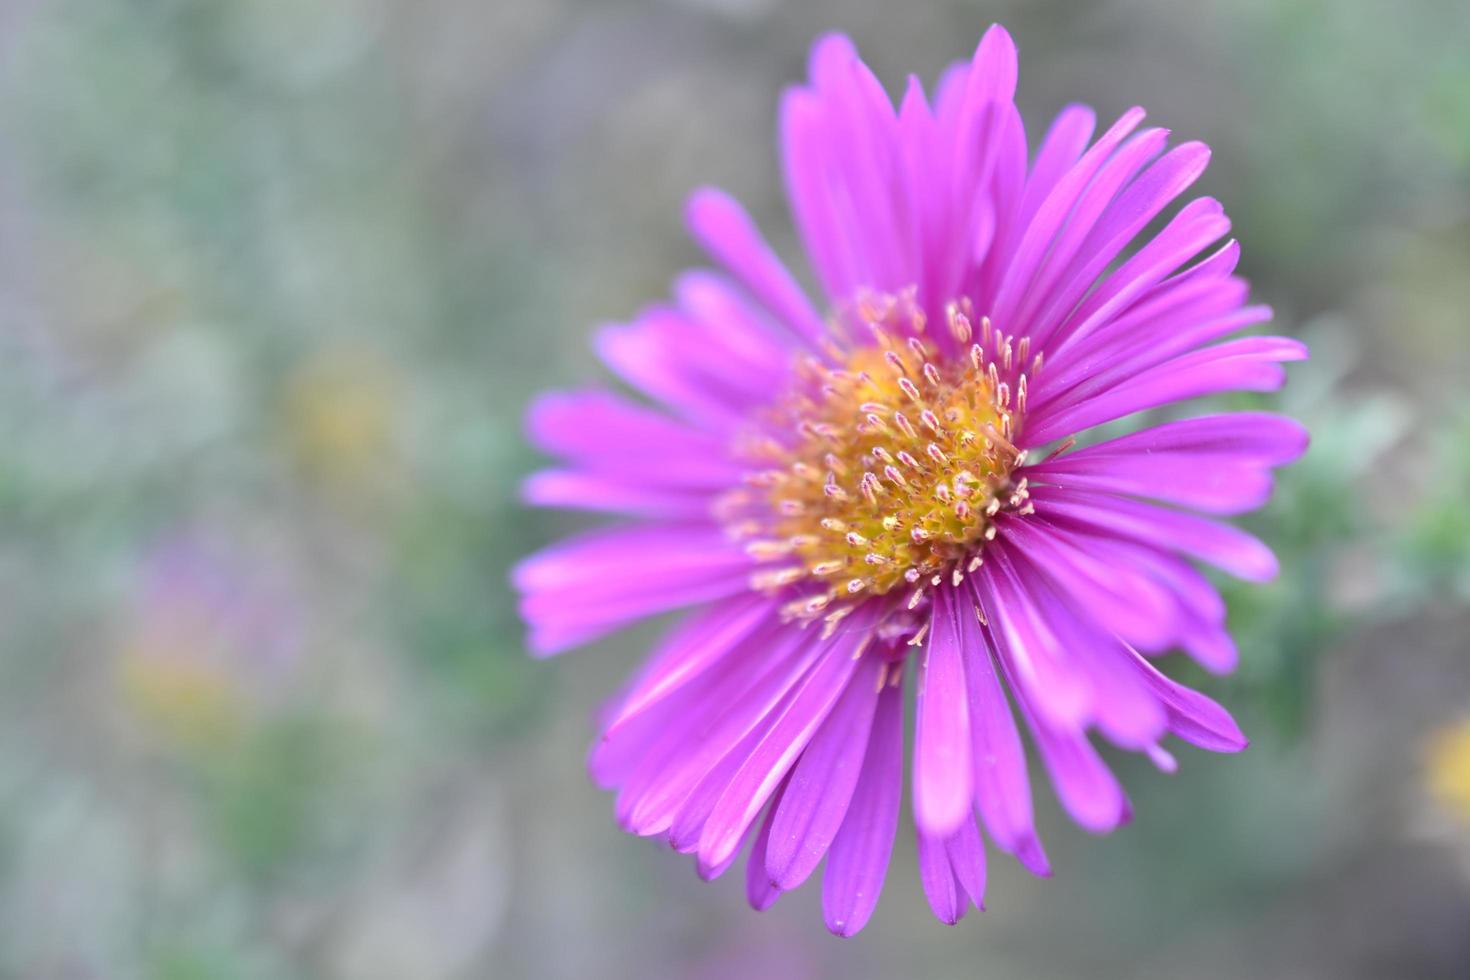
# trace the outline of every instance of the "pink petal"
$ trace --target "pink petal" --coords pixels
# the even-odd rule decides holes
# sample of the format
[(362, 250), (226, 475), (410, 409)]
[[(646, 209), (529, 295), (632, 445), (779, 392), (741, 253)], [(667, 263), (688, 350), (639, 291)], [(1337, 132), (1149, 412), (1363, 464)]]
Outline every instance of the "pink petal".
[[(838, 635), (822, 654), (818, 662), (796, 692), (790, 706), (774, 724), (730, 782), (710, 815), (699, 841), (698, 851), (701, 864), (712, 865), (723, 862), (738, 845), (743, 833), (775, 787), (814, 735), (851, 678), (856, 666), (853, 656), (854, 645), (859, 641), (848, 635)], [(860, 613), (849, 619), (857, 630)]]
[[(971, 626), (972, 638), (965, 643), (965, 675), (968, 686), (973, 743), (972, 755), (976, 801), (987, 828), (998, 847), (1011, 853), (1031, 852), (1042, 855), (1038, 873), (1045, 873), (1045, 859), (1035, 832), (1030, 785), (1024, 750), (1014, 720), (978, 621)], [(979, 578), (970, 577), (971, 589), (979, 587)]]
[(965, 684), (958, 595), (954, 589), (940, 587), (935, 594), (929, 633), (923, 656), (917, 701), (913, 789), (916, 821), (923, 832), (935, 836), (947, 836), (972, 814), (972, 772), (967, 694)]
[(766, 872), (767, 856), (775, 815), (783, 800), (790, 781), (783, 783), (774, 793), (761, 826), (755, 837), (747, 864), (746, 883), (748, 904), (757, 911), (763, 911), (771, 906), (784, 890), (775, 884)]
[(842, 824), (862, 769), (879, 694), (876, 685), (885, 666), (877, 656), (865, 656), (841, 698), (795, 766), (779, 808), (775, 813), (772, 836), (766, 853), (766, 867), (770, 880), (786, 891), (800, 885), (821, 862)]
[(823, 912), (828, 929), (839, 936), (854, 936), (867, 923), (879, 899), (896, 834), (903, 781), (903, 705), (901, 684), (889, 683), (880, 694), (861, 774), (841, 828), (831, 846), (823, 881)]
[(1252, 581), (1268, 581), (1278, 572), (1278, 563), (1269, 548), (1258, 539), (1230, 525), (1133, 500), (1113, 498), (1100, 494), (1038, 486), (1031, 496), (1051, 519), (1072, 527), (1133, 541), (1163, 550), (1174, 550), (1214, 565), (1240, 578)]
[(746, 211), (724, 191), (704, 187), (693, 194), (686, 205), (686, 221), (694, 237), (704, 250), (731, 272), (764, 306), (795, 334), (809, 342), (819, 341), (826, 333), (821, 319), (794, 278), (764, 239)]

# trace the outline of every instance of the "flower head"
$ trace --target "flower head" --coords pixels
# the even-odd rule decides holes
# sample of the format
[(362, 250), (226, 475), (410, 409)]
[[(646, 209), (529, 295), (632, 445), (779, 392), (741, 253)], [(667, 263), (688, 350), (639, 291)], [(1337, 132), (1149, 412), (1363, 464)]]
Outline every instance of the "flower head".
[(1167, 735), (1216, 752), (1242, 749), (1246, 740), (1221, 706), (1159, 673), (1150, 658), (1180, 648), (1213, 672), (1229, 672), (1236, 660), (1221, 599), (1194, 561), (1255, 581), (1274, 575), (1275, 558), (1257, 539), (1207, 516), (1259, 507), (1271, 490), (1271, 470), (1303, 452), (1307, 434), (1290, 419), (1247, 411), (1168, 422), (1078, 449), (1075, 437), (1101, 424), (1198, 395), (1277, 388), (1304, 346), (1276, 336), (1221, 340), (1269, 317), (1234, 274), (1238, 251), (1219, 203), (1196, 198), (1130, 256), (1124, 250), (1204, 171), (1209, 151), (1197, 142), (1173, 148), (1132, 109), (1095, 140), (1092, 110), (1071, 105), (1056, 118), (1028, 162), (1026, 133), (1013, 101), (1017, 56), (1007, 33), (992, 27), (971, 62), (946, 72), (932, 104), (914, 79), (896, 110), (846, 38), (826, 37), (813, 47), (809, 83), (786, 93), (781, 112), (785, 172), (795, 221), (824, 295), (818, 311), (733, 199), (709, 189), (691, 197), (688, 226), (722, 271), (684, 273), (673, 299), (597, 336), (602, 359), (653, 405), (603, 391), (547, 395), (530, 412), (532, 439), (566, 464), (531, 477), (526, 494), (533, 503), (622, 513), (635, 521), (580, 536), (527, 559), (514, 573), (535, 651), (554, 654), (648, 615), (696, 605), (607, 711), (590, 763), (595, 779), (618, 790), (616, 815), (630, 832), (665, 836), (710, 878), (729, 868), (748, 839), (748, 898), (762, 909), (825, 863), (822, 900), (829, 929), (851, 935), (869, 919), (887, 871), (904, 790), (904, 685), (914, 687), (915, 731), (911, 784), (921, 878), (935, 915), (951, 923), (982, 901), (986, 859), (980, 831), (1035, 873), (1046, 874), (1016, 714), (1030, 731), (1062, 804), (1082, 827), (1102, 833), (1128, 817), (1126, 796), (1089, 741), (1091, 731), (1172, 771)]

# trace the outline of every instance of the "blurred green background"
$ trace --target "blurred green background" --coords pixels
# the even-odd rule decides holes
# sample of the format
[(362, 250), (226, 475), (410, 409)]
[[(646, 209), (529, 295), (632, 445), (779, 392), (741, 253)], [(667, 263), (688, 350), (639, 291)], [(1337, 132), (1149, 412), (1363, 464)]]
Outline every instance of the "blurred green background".
[[(0, 978), (419, 980), (490, 977), (1466, 978), (1470, 973), (1470, 28), (1466, 3), (1133, 0), (894, 4), (760, 0), (0, 0)], [(826, 936), (813, 886), (752, 914), (737, 875), (703, 886), (685, 862), (620, 833), (581, 768), (595, 705), (636, 662), (652, 631), (621, 636), (547, 665), (526, 658), (505, 576), (511, 561), (571, 526), (567, 518), (521, 512), (514, 488), (536, 461), (520, 440), (519, 411), (532, 390), (600, 378), (583, 340), (593, 323), (627, 315), (698, 257), (678, 227), (682, 196), (703, 181), (734, 190), (792, 258), (776, 160), (774, 106), (819, 30), (846, 29), (891, 89), (966, 55), (991, 20), (1006, 22), (1022, 49), (1021, 105), (1035, 135), (1065, 101), (1082, 98), (1108, 116), (1141, 102), (1155, 121), (1216, 150), (1200, 188), (1230, 208), (1256, 295), (1315, 350), (1274, 405), (1306, 419), (1315, 443), (1250, 526), (1278, 548), (1285, 572), (1270, 587), (1229, 590), (1244, 665), (1236, 677), (1201, 682), (1238, 713), (1254, 745), (1231, 759), (1186, 752), (1175, 778), (1119, 757), (1138, 817), (1105, 842), (1072, 829), (1044, 799), (1041, 822), (1058, 874), (1046, 882), (992, 861), (989, 910), (948, 931), (927, 916), (905, 835), (875, 922), (853, 942)]]

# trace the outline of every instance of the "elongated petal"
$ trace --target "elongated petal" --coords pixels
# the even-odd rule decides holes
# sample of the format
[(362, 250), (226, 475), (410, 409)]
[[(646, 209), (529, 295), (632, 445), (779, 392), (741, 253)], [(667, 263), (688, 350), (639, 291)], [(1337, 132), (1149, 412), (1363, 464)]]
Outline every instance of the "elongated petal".
[(1057, 402), (1075, 404), (1096, 398), (1132, 383), (1135, 378), (1207, 343), (1269, 320), (1274, 312), (1267, 306), (1250, 306), (1233, 310), (1225, 314), (1194, 322), (1175, 322), (1167, 335), (1139, 338), (1125, 346), (1119, 345), (1094, 360), (1089, 376), (1064, 391), (1049, 378), (1033, 408), (1039, 414), (1045, 414), (1045, 407)]
[(1229, 231), (1230, 223), (1218, 201), (1201, 197), (1184, 206), (1161, 232), (1104, 279), (1041, 346), (1050, 358), (1101, 329), (1200, 252)]
[[(1096, 113), (1086, 105), (1068, 105), (1056, 116), (1044, 138), (1026, 177), (1024, 195), (1020, 210), (1020, 220), (1028, 223), (1062, 177), (1071, 170), (1087, 147), (1096, 125)], [(1142, 110), (1134, 110), (1139, 118), (1129, 122), (1132, 128), (1142, 117)]]
[(765, 402), (767, 379), (743, 361), (738, 348), (723, 341), (719, 332), (705, 327), (676, 308), (659, 305), (643, 310), (631, 324), (607, 324), (597, 331), (593, 344), (604, 363), (633, 387), (699, 425), (721, 432), (730, 432), (746, 424), (752, 408)]
[(1040, 616), (1026, 594), (1004, 550), (997, 547), (979, 572), (975, 595), (981, 601), (997, 646), (997, 655), (1006, 668), (1012, 684), (1020, 684), (1029, 692), (1041, 710), (1068, 726), (1086, 723), (1091, 695), (1085, 677), (1071, 664), (1052, 630)]
[(1269, 469), (1295, 460), (1307, 447), (1307, 433), (1296, 421), (1265, 413), (1241, 412), (1170, 422), (1098, 444), (1028, 468), (1027, 473), (1037, 479), (1069, 487), (1158, 498), (1217, 513), (1247, 509), (1264, 499), (1257, 489), (1259, 480), (1269, 484)]
[(774, 819), (773, 829), (766, 853), (766, 867), (770, 880), (786, 891), (797, 887), (808, 877), (824, 857), (843, 822), (862, 769), (879, 694), (877, 685), (885, 676), (885, 665), (876, 657), (865, 657), (842, 697), (798, 761)]
[[(1012, 547), (1026, 556), (1073, 602), (1086, 608), (1089, 615), (1099, 624), (1150, 649), (1158, 649), (1172, 641), (1172, 605), (1168, 594), (1147, 577), (1118, 575), (1118, 569), (1086, 547), (1085, 541), (1037, 518), (1002, 521), (1005, 544), (994, 550), (1001, 566)], [(1005, 640), (1014, 629), (1015, 616), (1002, 613), (1000, 637)], [(1037, 650), (1059, 649), (1053, 637), (1051, 642), (1031, 641)], [(1011, 600), (1022, 608), (1031, 609), (1023, 593)], [(1055, 680), (1045, 688), (1057, 690)], [(1015, 587), (1002, 584), (1002, 590)], [(1031, 618), (1040, 620), (1033, 610)], [(1002, 611), (1007, 600), (1001, 599)]]
[(949, 838), (946, 843), (949, 860), (956, 879), (972, 904), (977, 908), (984, 910), (984, 898), (986, 883), (986, 861), (984, 847), (978, 827), (972, 814)]
[(1280, 466), (1296, 460), (1306, 449), (1309, 435), (1301, 424), (1283, 416), (1261, 412), (1234, 412), (1200, 417), (1166, 423), (1098, 444), (1063, 458), (1069, 459), (1121, 455), (1137, 456), (1165, 453), (1213, 457), (1218, 463), (1234, 459), (1247, 460), (1265, 466)]
[(1123, 655), (1123, 644), (1110, 632), (1078, 615), (1073, 606), (1021, 555), (1014, 558), (1017, 575), (1028, 595), (1051, 626), (1081, 672), (1088, 678), (1091, 696), (1089, 717), (1107, 737), (1120, 746), (1137, 750), (1155, 744), (1164, 731), (1166, 723), (1165, 713), (1146, 686), (1135, 677)]
[(956, 590), (942, 587), (935, 595), (916, 705), (916, 728), (913, 789), (916, 820), (923, 833), (943, 837), (951, 833), (970, 816), (972, 807), (972, 772), (967, 692), (965, 684), (959, 602)]
[(1069, 223), (1067, 234), (1048, 264), (1054, 270), (1029, 297), (1018, 324), (1040, 346), (1052, 334), (1055, 324), (1080, 301), (1097, 278), (1146, 225), (1202, 174), (1209, 160), (1210, 151), (1202, 143), (1186, 143), (1171, 150), (1114, 197), (1111, 192), (1134, 173), (1128, 159), (1110, 182), (1088, 189), (1087, 198), (1098, 202), (1081, 220)]
[(922, 887), (932, 910), (940, 921), (950, 925), (957, 923), (966, 913), (971, 904), (982, 908), (985, 883), (985, 864), (984, 851), (974, 819), (971, 815), (949, 835), (927, 835), (920, 830), (917, 841), (917, 853)]
[(823, 722), (855, 671), (858, 662), (853, 658), (854, 642), (850, 636), (840, 636), (826, 647), (812, 671), (795, 694), (789, 707), (774, 724), (733, 777), (712, 812), (699, 841), (699, 858), (703, 865), (718, 864), (727, 858), (762, 805)]
[[(1049, 253), (1055, 237), (1078, 205), (1078, 198), (1093, 180), (1098, 171), (1145, 115), (1141, 109), (1132, 109), (1117, 121), (1057, 183), (1027, 223), (1024, 235), (1010, 261), (995, 302), (995, 313), (998, 322), (1011, 324), (1022, 292), (1034, 281), (1042, 261)], [(1140, 157), (1144, 158), (1162, 149), (1165, 133), (1155, 130), (1143, 140), (1132, 144)], [(1102, 198), (1105, 204), (1111, 193)]]
[[(977, 621), (971, 628), (973, 639), (965, 643), (965, 675), (969, 694), (976, 801), (986, 827), (998, 847), (1018, 855), (1035, 873), (1044, 874), (1049, 871), (1035, 831), (1030, 785), (1024, 750), (983, 629)], [(981, 578), (972, 576), (968, 581), (971, 590), (981, 588)]]
[(902, 689), (896, 673), (880, 694), (861, 774), (841, 828), (831, 847), (823, 880), (823, 911), (827, 929), (840, 936), (853, 936), (868, 922), (880, 896), (896, 835), (903, 781)]
[(727, 446), (722, 439), (670, 416), (607, 392), (593, 390), (574, 392), (550, 392), (536, 398), (527, 413), (528, 436), (542, 450), (561, 457), (581, 468), (632, 486), (719, 492), (739, 481), (743, 468), (729, 458)]
[(822, 321), (791, 274), (769, 246), (744, 208), (725, 192), (712, 188), (695, 191), (687, 204), (686, 219), (693, 236), (704, 250), (731, 272), (783, 325), (808, 342), (817, 342), (825, 333)]
[(963, 916), (967, 908), (967, 902), (951, 868), (944, 838), (926, 835), (921, 832), (918, 836), (916, 850), (921, 883), (926, 898), (936, 918), (948, 925), (955, 925)]
[(601, 736), (589, 754), (589, 771), (599, 784), (610, 788), (625, 781), (679, 716), (687, 716), (702, 698), (721, 692), (728, 699), (736, 686), (758, 678), (769, 649), (776, 612), (768, 599), (745, 596), (726, 600), (687, 618), (668, 636), (641, 671), (600, 714)]
[(1305, 359), (1307, 350), (1299, 341), (1277, 337), (1259, 337), (1231, 341), (1181, 356), (1142, 374), (1111, 391), (1028, 421), (1024, 434), (1028, 445), (1040, 445), (1059, 437), (1170, 402), (1233, 390), (1270, 391), (1280, 387), (1286, 377), (1279, 362)]
[(710, 520), (714, 498), (707, 492), (655, 488), (583, 471), (556, 469), (536, 472), (522, 485), (522, 500), (536, 506), (607, 512), (641, 517), (694, 521)]
[(1279, 564), (1264, 543), (1243, 531), (1226, 524), (1136, 501), (1050, 488), (1037, 488), (1032, 497), (1051, 519), (1095, 533), (1127, 539), (1163, 550), (1174, 550), (1215, 565), (1243, 579), (1266, 582), (1276, 574)]
[(715, 336), (717, 342), (709, 344), (711, 354), (729, 361), (731, 367), (765, 378), (768, 383), (784, 379), (790, 368), (794, 352), (802, 347), (780, 330), (779, 321), (758, 305), (728, 277), (707, 270), (695, 269), (683, 272), (675, 280), (673, 290), (676, 301), (682, 312), (697, 325), (696, 339), (703, 341)]
[(1080, 729), (1066, 729), (1056, 726), (1031, 708), (1025, 696), (1017, 697), (1062, 805), (1076, 822), (1085, 829), (1095, 833), (1105, 833), (1115, 828), (1128, 817), (1129, 810), (1127, 800), (1117, 780)]
[[(682, 801), (673, 816), (667, 831), (670, 846), (683, 854), (697, 850), (708, 819), (734, 777), (748, 761), (756, 748), (791, 705), (800, 688), (794, 688), (787, 693), (773, 710), (761, 719), (722, 757), (714, 763)], [(733, 851), (724, 855), (716, 862), (700, 862), (702, 869), (725, 866), (734, 855)], [(748, 825), (739, 832), (742, 840), (749, 830)]]
[(631, 684), (614, 712), (605, 722), (604, 739), (614, 738), (623, 724), (698, 677), (747, 639), (759, 627), (769, 627), (777, 620), (776, 604), (761, 596), (744, 596), (713, 606), (688, 620), (652, 656), (635, 683)]
[(513, 583), (522, 594), (521, 613), (532, 626), (530, 643), (535, 653), (555, 653), (603, 634), (644, 616), (737, 594), (746, 590), (753, 560), (727, 541), (721, 529), (706, 525), (649, 525), (587, 532), (522, 561), (512, 572)]
[(1132, 663), (1160, 700), (1168, 713), (1170, 729), (1181, 738), (1201, 748), (1218, 752), (1236, 752), (1245, 748), (1248, 743), (1238, 726), (1226, 710), (1213, 700), (1166, 677), (1135, 651), (1130, 651)]
[[(1234, 323), (1212, 326), (1241, 308), (1249, 292), (1246, 282), (1230, 275), (1231, 263), (1220, 261), (1238, 256), (1238, 248), (1233, 242), (1193, 269), (1172, 276), (1144, 294), (1124, 311), (1083, 339), (1048, 357), (1044, 380), (1034, 393), (1033, 407), (1072, 392), (1077, 385), (1120, 363), (1141, 363), (1141, 359), (1187, 335), (1186, 343), (1165, 356), (1224, 336), (1239, 325)], [(1198, 329), (1199, 324), (1212, 324), (1208, 329)], [(1147, 361), (1149, 367), (1159, 360)]]
[[(808, 677), (824, 649), (805, 646), (788, 633), (776, 633), (761, 657), (752, 657), (745, 674), (735, 669), (717, 680), (718, 687), (704, 695), (705, 709), (688, 718), (689, 726), (665, 743), (669, 752), (651, 755), (624, 787), (618, 801), (618, 813), (625, 827), (639, 834), (650, 835), (667, 831), (690, 797), (702, 785), (714, 795), (707, 802), (711, 808), (731, 775), (748, 759), (754, 747), (774, 723)], [(710, 772), (724, 763), (725, 779), (705, 782)]]
[(775, 884), (766, 872), (768, 850), (775, 816), (789, 786), (789, 780), (779, 787), (773, 796), (761, 825), (755, 837), (747, 863), (746, 884), (748, 902), (754, 910), (763, 911), (771, 906), (784, 890)]

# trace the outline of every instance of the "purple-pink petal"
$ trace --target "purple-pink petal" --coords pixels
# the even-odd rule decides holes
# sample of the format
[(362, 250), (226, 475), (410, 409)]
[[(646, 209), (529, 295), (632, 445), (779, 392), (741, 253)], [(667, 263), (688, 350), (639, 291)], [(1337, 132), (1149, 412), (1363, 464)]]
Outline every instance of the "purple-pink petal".
[(1268, 581), (1277, 574), (1278, 564), (1270, 549), (1258, 539), (1228, 524), (1130, 499), (1121, 499), (1057, 488), (1041, 487), (1032, 494), (1039, 510), (1044, 510), (1051, 519), (1096, 533), (1129, 540), (1163, 550), (1173, 550), (1214, 565), (1240, 578), (1251, 581)]
[(786, 791), (774, 816), (773, 829), (764, 860), (770, 880), (786, 891), (797, 887), (817, 868), (841, 826), (862, 770), (879, 693), (877, 685), (885, 675), (885, 665), (876, 657), (864, 657), (842, 696), (793, 769)]
[(763, 400), (767, 378), (747, 368), (743, 369), (736, 351), (720, 343), (718, 332), (697, 323), (681, 310), (668, 306), (656, 306), (643, 310), (631, 324), (608, 324), (599, 329), (593, 341), (601, 360), (629, 384), (698, 425), (729, 434), (745, 425), (751, 406)]
[(1236, 752), (1245, 748), (1248, 742), (1236, 723), (1226, 710), (1213, 700), (1166, 677), (1135, 651), (1130, 651), (1133, 666), (1150, 686), (1168, 714), (1170, 730), (1184, 740), (1201, 748), (1218, 752)]
[[(1106, 207), (1093, 223), (1083, 222), (1068, 227), (1066, 240), (1051, 261), (1058, 270), (1034, 291), (1019, 323), (1040, 345), (1066, 313), (1081, 300), (1096, 279), (1145, 226), (1202, 174), (1209, 159), (1209, 149), (1200, 143), (1186, 143), (1172, 149), (1113, 197), (1109, 186), (1089, 188), (1088, 197), (1097, 201), (1096, 208)], [(1118, 176), (1132, 176), (1131, 166)], [(1033, 309), (1039, 309), (1033, 322), (1029, 311)], [(1070, 256), (1071, 260), (1063, 267), (1062, 258)]]
[(1023, 695), (1019, 700), (1060, 801), (1071, 817), (1083, 828), (1095, 833), (1105, 833), (1115, 828), (1126, 819), (1129, 811), (1127, 800), (1116, 778), (1080, 729), (1067, 729), (1056, 725), (1031, 708)]
[(521, 614), (532, 626), (531, 646), (538, 654), (556, 653), (645, 616), (738, 594), (747, 589), (752, 560), (729, 542), (719, 528), (707, 525), (647, 525), (583, 533), (526, 559), (513, 569), (512, 581), (522, 594)]
[(972, 815), (951, 833), (943, 835), (931, 835), (919, 830), (917, 838), (917, 855), (922, 886), (933, 913), (943, 923), (953, 925), (963, 918), (971, 904), (982, 908), (985, 883), (985, 867), (984, 850)]
[(1026, 690), (1042, 710), (1063, 725), (1083, 724), (1088, 716), (1090, 695), (1085, 677), (1068, 662), (1067, 655), (1047, 623), (1041, 618), (1025, 593), (1007, 555), (998, 547), (972, 580), (975, 596), (987, 618), (999, 660), (1005, 665), (1013, 691)]
[(771, 624), (777, 618), (773, 602), (761, 596), (743, 596), (712, 606), (687, 620), (665, 642), (622, 696), (616, 709), (604, 722), (604, 738), (615, 736), (622, 724), (677, 691), (731, 653), (732, 649), (745, 640), (759, 627)]
[(1306, 449), (1306, 432), (1293, 421), (1263, 413), (1233, 413), (1168, 423), (1059, 457), (1027, 471), (1059, 485), (1156, 497), (1206, 510), (1230, 512), (1249, 502), (1256, 478), (1269, 481), (1268, 469), (1292, 461)]
[(1017, 560), (1017, 573), (1028, 594), (1071, 655), (1076, 667), (1090, 681), (1090, 720), (1114, 743), (1124, 748), (1141, 749), (1157, 741), (1166, 726), (1165, 714), (1146, 686), (1133, 675), (1123, 657), (1123, 644), (1111, 633), (1080, 617), (1065, 600), (1035, 569)]
[[(1150, 649), (1164, 647), (1174, 638), (1171, 626), (1172, 603), (1167, 593), (1155, 582), (1143, 576), (1119, 575), (1119, 569), (1089, 546), (1090, 542), (1057, 526), (1037, 520), (1004, 520), (993, 563), (1003, 567), (1011, 554), (1039, 568), (1044, 575), (1100, 625)], [(1023, 593), (1012, 587), (1014, 612), (1006, 610), (1007, 599), (1000, 595), (1001, 639), (1009, 634), (1007, 627), (1023, 608), (1033, 620), (1040, 620)]]
[(790, 785), (789, 777), (773, 795), (762, 823), (754, 838), (746, 869), (747, 901), (754, 910), (763, 911), (771, 906), (785, 889), (778, 886), (766, 872), (768, 850), (775, 816)]
[(667, 831), (687, 799), (714, 768), (724, 762), (734, 771), (749, 757), (753, 743), (738, 751), (748, 737), (768, 731), (781, 708), (806, 680), (814, 663), (825, 651), (821, 648), (804, 647), (798, 639), (778, 632), (764, 648), (752, 646), (745, 649), (753, 656), (748, 664), (736, 663), (705, 698), (705, 711), (690, 713), (689, 725), (666, 743), (674, 750), (667, 756), (655, 754), (629, 779), (618, 799), (619, 818), (631, 831), (645, 835)]
[(636, 486), (718, 492), (739, 481), (743, 468), (730, 458), (724, 441), (712, 433), (609, 392), (593, 391), (543, 393), (532, 403), (527, 416), (527, 434), (539, 448), (580, 468)]
[(1145, 372), (1104, 394), (1075, 403), (1059, 400), (1057, 409), (1029, 419), (1024, 434), (1027, 445), (1040, 445), (1066, 434), (1080, 431), (1166, 403), (1234, 390), (1270, 391), (1280, 387), (1285, 376), (1279, 362), (1305, 359), (1307, 350), (1299, 341), (1278, 337), (1254, 337), (1231, 341), (1181, 356)]
[(855, 640), (844, 633), (827, 645), (813, 669), (795, 693), (790, 704), (730, 780), (704, 827), (698, 846), (700, 862), (705, 865), (717, 864), (727, 858), (775, 786), (807, 744), (828, 713), (856, 669), (857, 661), (853, 655)]
[(660, 518), (687, 521), (707, 520), (711, 517), (712, 497), (706, 492), (662, 488), (585, 471), (568, 469), (546, 469), (533, 474), (522, 484), (522, 500), (535, 506), (607, 512), (647, 518)]
[(947, 836), (972, 814), (972, 773), (968, 711), (962, 651), (962, 629), (959, 621), (960, 603), (957, 588), (940, 588), (935, 594), (930, 627), (920, 667), (916, 711), (913, 794), (916, 820), (923, 832), (937, 836)]
[(880, 693), (860, 777), (841, 827), (830, 849), (823, 881), (822, 903), (827, 929), (840, 936), (852, 936), (864, 927), (876, 906), (885, 879), (897, 829), (903, 781), (903, 690), (895, 677)]
[(964, 646), (966, 679), (970, 705), (973, 775), (977, 805), (987, 830), (998, 847), (1009, 852), (1033, 851), (1041, 856), (1041, 869), (1046, 867), (1034, 826), (1031, 792), (1024, 748), (981, 627), (976, 621), (969, 628), (969, 638)]
[[(1039, 271), (1042, 261), (1051, 257), (1053, 242), (1066, 224), (1082, 204), (1079, 200), (1103, 167), (1144, 116), (1142, 110), (1134, 109), (1119, 119), (1059, 180), (1037, 209), (1025, 222), (1026, 230), (1010, 260), (994, 302), (994, 319), (1013, 330), (1022, 325), (1015, 315), (1017, 305)], [(1118, 155), (1125, 165), (1113, 169), (1118, 178), (1125, 179), (1129, 167), (1141, 166), (1148, 157), (1162, 150), (1166, 136), (1162, 130), (1150, 130), (1130, 143), (1127, 150)], [(1109, 191), (1091, 197), (1102, 207), (1111, 196)], [(1089, 220), (1084, 213), (1081, 220), (1084, 224)]]
[(1070, 315), (1054, 335), (1048, 338), (1044, 347), (1049, 356), (1062, 351), (1104, 326), (1138, 299), (1146, 295), (1168, 276), (1229, 230), (1230, 223), (1219, 203), (1212, 198), (1199, 198), (1186, 204), (1161, 232), (1104, 279)]
[(792, 275), (767, 243), (744, 208), (726, 193), (715, 188), (702, 188), (691, 196), (686, 207), (686, 220), (695, 240), (733, 275), (784, 325), (809, 343), (819, 340), (825, 332), (821, 319)]

